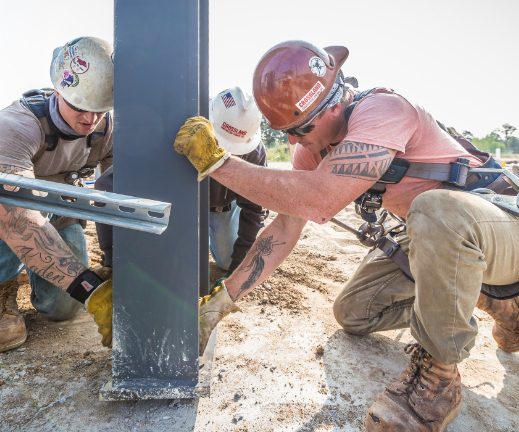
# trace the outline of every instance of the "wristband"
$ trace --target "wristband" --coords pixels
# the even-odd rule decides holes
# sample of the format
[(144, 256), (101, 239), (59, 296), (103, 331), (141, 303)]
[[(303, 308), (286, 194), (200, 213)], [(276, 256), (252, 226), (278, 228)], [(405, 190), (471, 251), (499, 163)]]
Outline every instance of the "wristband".
[(84, 304), (86, 300), (99, 285), (104, 282), (98, 275), (90, 270), (86, 270), (78, 276), (74, 280), (67, 289), (67, 293), (73, 298)]

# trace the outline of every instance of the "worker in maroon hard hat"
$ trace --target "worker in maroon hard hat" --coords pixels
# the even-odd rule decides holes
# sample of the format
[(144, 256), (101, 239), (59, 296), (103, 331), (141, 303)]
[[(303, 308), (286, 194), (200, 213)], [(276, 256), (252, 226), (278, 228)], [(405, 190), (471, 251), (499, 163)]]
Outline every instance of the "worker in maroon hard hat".
[[(504, 351), (519, 351), (519, 307), (517, 299), (497, 300), (481, 294), (482, 284), (498, 286), (517, 283), (515, 264), (519, 258), (519, 212), (507, 211), (490, 201), (489, 195), (466, 193), (474, 189), (497, 188), (503, 184), (499, 165), (488, 155), (478, 150), (469, 142), (442, 127), (427, 111), (391, 89), (379, 87), (360, 92), (344, 80), (341, 68), (349, 54), (345, 46), (321, 48), (304, 41), (287, 41), (274, 46), (260, 60), (254, 72), (253, 91), (257, 105), (271, 127), (286, 132), (290, 143), (296, 146), (291, 171), (254, 167), (232, 156), (221, 148), (207, 120), (201, 117), (189, 118), (176, 135), (175, 149), (186, 156), (202, 177), (207, 175), (254, 202), (278, 213), (272, 223), (261, 232), (244, 261), (229, 278), (200, 301), (200, 341), (205, 341), (220, 319), (237, 308), (235, 302), (261, 283), (279, 266), (294, 247), (307, 220), (325, 223), (350, 203), (356, 202), (362, 217), (376, 226), (376, 211), (382, 207), (405, 221), (407, 229), (392, 236), (380, 238), (333, 304), (335, 316), (346, 332), (362, 335), (377, 331), (409, 327), (417, 342), (405, 349), (411, 356), (411, 362), (400, 378), (379, 395), (366, 416), (367, 431), (443, 431), (461, 408), (461, 382), (457, 364), (467, 357), (475, 342), (477, 326), (472, 314), (477, 303), (496, 319), (494, 337)], [(496, 168), (492, 175), (478, 175), (477, 167)], [(497, 288), (493, 294), (504, 294), (506, 290)]]

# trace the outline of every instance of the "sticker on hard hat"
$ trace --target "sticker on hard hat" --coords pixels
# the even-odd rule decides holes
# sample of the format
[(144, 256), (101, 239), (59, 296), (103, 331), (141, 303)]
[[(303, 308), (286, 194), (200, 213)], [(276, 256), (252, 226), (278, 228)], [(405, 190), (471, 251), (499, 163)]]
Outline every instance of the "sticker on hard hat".
[(318, 80), (315, 85), (311, 89), (311, 90), (304, 95), (296, 104), (296, 107), (302, 112), (304, 112), (318, 97), (325, 89), (324, 85)]
[(81, 56), (75, 56), (71, 61), (70, 66), (73, 72), (77, 74), (81, 74), (86, 72), (89, 68), (89, 62), (79, 57)]
[(228, 124), (229, 123), (223, 122), (221, 126), (221, 130), (222, 129), (228, 133), (235, 136), (240, 138), (244, 137), (247, 133), (247, 131), (242, 130)]
[(323, 77), (326, 73), (326, 67), (324, 62), (320, 57), (314, 56), (310, 58), (309, 63), (309, 67), (312, 73), (318, 76), (319, 77)]
[(77, 74), (68, 70), (64, 70), (63, 73), (62, 77), (62, 81), (60, 83), (61, 88), (69, 87), (73, 87), (77, 86), (79, 82), (79, 78)]
[(229, 108), (236, 105), (236, 103), (231, 93), (232, 92), (228, 92), (221, 96), (221, 97), (225, 107), (228, 108)]

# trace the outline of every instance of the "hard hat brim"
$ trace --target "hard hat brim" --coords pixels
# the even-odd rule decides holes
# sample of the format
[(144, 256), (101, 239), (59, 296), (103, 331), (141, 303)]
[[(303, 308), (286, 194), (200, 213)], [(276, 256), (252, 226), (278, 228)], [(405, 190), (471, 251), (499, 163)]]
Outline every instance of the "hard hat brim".
[(334, 70), (340, 69), (348, 57), (349, 55), (349, 51), (346, 47), (342, 46), (328, 46), (330, 47), (325, 47), (324, 50), (330, 54), (334, 59), (336, 63), (334, 66)]

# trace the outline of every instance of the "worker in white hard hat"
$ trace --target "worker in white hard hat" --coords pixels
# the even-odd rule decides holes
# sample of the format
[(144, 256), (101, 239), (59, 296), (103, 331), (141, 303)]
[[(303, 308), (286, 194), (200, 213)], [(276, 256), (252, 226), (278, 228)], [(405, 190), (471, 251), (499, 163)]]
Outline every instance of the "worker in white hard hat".
[[(240, 264), (253, 243), (268, 214), (267, 210), (237, 194), (211, 178), (210, 183), (210, 197), (209, 240), (211, 253), (217, 266), (226, 273), (231, 273)], [(210, 118), (221, 146), (234, 155), (255, 165), (267, 166), (267, 158), (266, 149), (261, 140), (261, 132), (260, 127), (262, 116), (252, 97), (239, 87), (234, 87), (223, 90), (210, 100)], [(103, 256), (103, 267), (112, 267), (113, 243), (113, 230), (110, 225), (96, 224), (99, 243)], [(113, 170), (111, 166), (95, 181), (95, 189), (113, 192)]]
[[(268, 213), (263, 207), (252, 202), (224, 186), (215, 180), (210, 179), (210, 211), (209, 226), (210, 250), (218, 268), (230, 272), (234, 271), (242, 261), (254, 242), (258, 232), (264, 225), (264, 221)], [(239, 87), (234, 87), (222, 91), (210, 100), (209, 117), (221, 146), (234, 155), (255, 165), (267, 166), (267, 157), (265, 147), (261, 140), (261, 132), (260, 127), (262, 116), (252, 97), (246, 93)]]
[[(102, 170), (112, 165), (112, 145), (113, 71), (112, 46), (106, 41), (93, 37), (80, 37), (54, 49), (50, 69), (50, 76), (54, 88), (31, 90), (0, 112), (0, 172), (76, 185), (83, 178), (91, 175), (97, 166)], [(98, 325), (104, 345), (111, 346), (111, 280), (108, 275), (89, 270), (86, 242), (83, 232), (84, 222), (74, 219), (55, 216), (44, 217), (40, 212), (12, 206), (0, 205), (0, 352), (16, 348), (23, 344), (28, 336), (25, 322), (17, 307), (18, 276), (25, 267), (29, 276), (31, 287), (31, 300), (35, 309), (49, 319), (58, 321), (72, 318), (84, 303)]]

